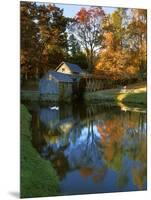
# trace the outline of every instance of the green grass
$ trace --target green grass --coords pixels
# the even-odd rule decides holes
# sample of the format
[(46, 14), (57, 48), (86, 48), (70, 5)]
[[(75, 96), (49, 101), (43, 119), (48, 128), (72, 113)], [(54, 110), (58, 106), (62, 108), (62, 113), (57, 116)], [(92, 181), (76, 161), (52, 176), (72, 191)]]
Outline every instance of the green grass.
[(21, 93), (21, 99), (27, 101), (25, 100), (30, 101), (39, 101), (40, 96), (39, 91), (26, 90), (22, 90)]
[(59, 180), (55, 170), (53, 168), (50, 162), (42, 159), (35, 149), (32, 147), (31, 140), (30, 124), (31, 116), (28, 111), (24, 105), (21, 105), (21, 198), (41, 197), (42, 196), (54, 196), (59, 194)]
[(85, 100), (88, 101), (94, 101), (98, 102), (99, 101), (108, 102), (106, 101), (112, 102), (119, 103), (117, 102), (130, 103), (141, 104), (146, 105), (147, 103), (147, 96), (146, 87), (143, 82), (143, 85), (135, 85), (133, 86), (131, 85), (127, 87), (126, 91), (122, 91), (121, 89), (112, 89), (99, 91), (88, 93), (85, 94)]
[(126, 96), (123, 100), (124, 103), (132, 103), (143, 104), (147, 104), (147, 97), (146, 92), (142, 92), (138, 93), (132, 93), (134, 94), (131, 93)]

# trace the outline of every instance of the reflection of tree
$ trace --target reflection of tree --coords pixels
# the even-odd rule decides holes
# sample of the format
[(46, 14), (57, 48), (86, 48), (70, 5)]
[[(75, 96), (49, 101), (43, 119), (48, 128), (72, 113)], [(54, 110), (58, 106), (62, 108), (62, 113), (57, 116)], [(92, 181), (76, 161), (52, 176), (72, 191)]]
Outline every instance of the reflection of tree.
[[(77, 109), (75, 114), (71, 116), (71, 108), (68, 114), (68, 118), (66, 118), (66, 112), (61, 110), (61, 114), (57, 114), (62, 118), (53, 126), (49, 126), (39, 121), (38, 115), (34, 114), (33, 117), (33, 143), (43, 157), (51, 161), (59, 176), (62, 180), (69, 170), (79, 169), (80, 175), (86, 179), (90, 176), (95, 183), (102, 181), (105, 177), (107, 169), (112, 169), (118, 176), (116, 180), (117, 187), (124, 190), (130, 179), (130, 172), (131, 172), (134, 184), (138, 186), (138, 190), (143, 188), (146, 175), (146, 135), (144, 134), (146, 130), (145, 124), (146, 120), (145, 114), (126, 112), (122, 112), (118, 109), (112, 110), (109, 108), (102, 107), (100, 108), (91, 106), (82, 112), (82, 107), (79, 114)], [(125, 165), (125, 156), (129, 160), (131, 160), (132, 165)], [(50, 111), (46, 113), (49, 120), (48, 114), (52, 114)], [(47, 117), (43, 116), (44, 120)]]
[[(43, 124), (41, 124), (42, 130), (41, 128), (41, 133), (46, 143), (44, 147), (42, 148), (41, 149), (41, 153), (45, 158), (50, 160), (57, 171), (60, 178), (63, 178), (68, 170), (69, 170), (69, 164), (71, 169), (71, 162), (73, 166), (73, 168), (79, 167), (77, 168), (80, 168), (80, 174), (84, 176), (84, 174), (90, 175), (91, 170), (91, 168), (93, 173), (92, 177), (95, 182), (99, 181), (103, 175), (105, 171), (101, 169), (102, 167), (95, 169), (94, 168), (99, 158), (100, 161), (100, 151), (99, 149), (100, 145), (93, 129), (94, 124), (92, 120), (88, 120), (87, 125), (88, 125), (87, 132), (83, 134), (83, 130), (86, 126), (79, 123), (75, 126), (69, 134), (63, 134), (59, 133), (58, 129), (54, 129), (52, 130)], [(73, 143), (76, 148), (72, 149), (72, 145)], [(86, 138), (82, 139), (83, 135)], [(82, 167), (85, 166), (87, 167)]]
[[(130, 149), (128, 153), (129, 157), (135, 159), (135, 160), (140, 163), (138, 165), (134, 165), (131, 170), (134, 184), (136, 184), (139, 190), (143, 189), (144, 183), (145, 180), (146, 182), (147, 168), (147, 144), (146, 135), (139, 132), (139, 137), (135, 137), (135, 141), (136, 140), (138, 141), (134, 147)], [(141, 133), (141, 138), (140, 136)]]
[(146, 180), (146, 176), (147, 170), (146, 165), (141, 167), (137, 167), (137, 166), (132, 168), (132, 172), (133, 180), (134, 184), (137, 185), (138, 189), (141, 190), (143, 189), (145, 178)]
[(92, 175), (93, 171), (94, 170), (90, 167), (89, 167), (85, 166), (87, 167), (81, 167), (80, 169), (80, 173), (82, 177), (87, 178), (87, 177)]
[(113, 116), (109, 119), (105, 120), (97, 125), (98, 132), (100, 133), (101, 137), (101, 138), (100, 142), (103, 148), (104, 153), (103, 154), (104, 159), (108, 167), (119, 172), (118, 174), (117, 185), (122, 188), (123, 187), (128, 184), (128, 182), (127, 169), (125, 172), (124, 160), (123, 160), (126, 155), (133, 160), (133, 162), (139, 161), (141, 163), (137, 164), (131, 166), (132, 170), (131, 169), (133, 180), (135, 185), (137, 185), (138, 189), (142, 189), (144, 184), (144, 182), (146, 175), (146, 144), (146, 136), (145, 132), (146, 130), (144, 125), (146, 120), (144, 114), (138, 113), (133, 114), (133, 116), (129, 113), (122, 115), (118, 115)]
[(34, 147), (39, 151), (37, 152), (40, 152), (42, 147), (47, 144), (46, 143), (46, 142), (42, 134), (41, 133), (41, 126), (42, 126), (39, 120), (39, 115), (38, 117), (37, 112), (32, 112), (32, 124), (31, 122), (32, 130), (32, 143)]
[(118, 187), (118, 188), (123, 189), (128, 183), (129, 181), (128, 172), (127, 168), (126, 171), (123, 167), (120, 171), (116, 181), (116, 183)]
[(93, 177), (92, 177), (95, 183), (102, 181), (105, 177), (107, 170), (107, 168), (104, 164), (102, 167), (94, 171)]
[(105, 165), (103, 166), (101, 166), (101, 168), (83, 167), (80, 168), (80, 173), (83, 178), (86, 179), (90, 176), (92, 176), (93, 181), (96, 183), (97, 183), (103, 180), (105, 176), (107, 169)]
[(53, 166), (57, 172), (58, 175), (60, 179), (64, 179), (63, 178), (69, 169), (69, 166), (68, 161), (63, 152), (57, 152), (53, 154), (51, 154), (51, 162)]
[(97, 127), (99, 132), (101, 136), (101, 140), (100, 142), (103, 147), (104, 153), (104, 158), (108, 166), (113, 169), (118, 171), (121, 169), (122, 165), (122, 157), (123, 153), (121, 147), (121, 142), (124, 130), (124, 128), (125, 127), (121, 126), (121, 121), (119, 120), (117, 120), (116, 116), (108, 120), (104, 121), (102, 125), (98, 125)]
[[(67, 159), (64, 154), (64, 147), (65, 149), (69, 141), (65, 138), (68, 138), (66, 134), (60, 134), (60, 130), (59, 128), (53, 129), (52, 130), (47, 126), (43, 123), (39, 121), (39, 117), (36, 112), (35, 114), (33, 111), (32, 126), (32, 134), (33, 132), (32, 142), (34, 146), (44, 158), (50, 160), (57, 173), (61, 180), (65, 175), (66, 173), (69, 169), (69, 167)], [(54, 145), (58, 143), (59, 141), (63, 141), (63, 142), (62, 146), (59, 151), (54, 151), (53, 146)], [(52, 147), (49, 145), (50, 143), (52, 146)]]
[(88, 131), (87, 138), (84, 140), (86, 141), (85, 146), (85, 155), (84, 155), (85, 157), (87, 153), (90, 153), (90, 155), (92, 151), (93, 153), (93, 154), (97, 155), (97, 152), (100, 147), (100, 145), (98, 145), (98, 139), (95, 133), (94, 128), (93, 120), (88, 120), (87, 123)]

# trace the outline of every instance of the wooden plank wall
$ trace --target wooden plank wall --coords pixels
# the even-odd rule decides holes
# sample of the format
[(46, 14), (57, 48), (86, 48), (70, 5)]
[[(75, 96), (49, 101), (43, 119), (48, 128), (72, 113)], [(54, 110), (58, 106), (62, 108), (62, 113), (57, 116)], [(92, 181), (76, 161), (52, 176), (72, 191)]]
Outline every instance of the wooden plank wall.
[(84, 78), (86, 83), (86, 88), (85, 88), (87, 92), (93, 92), (98, 90), (102, 90), (104, 87), (103, 81), (100, 79), (98, 79), (90, 77), (88, 78)]

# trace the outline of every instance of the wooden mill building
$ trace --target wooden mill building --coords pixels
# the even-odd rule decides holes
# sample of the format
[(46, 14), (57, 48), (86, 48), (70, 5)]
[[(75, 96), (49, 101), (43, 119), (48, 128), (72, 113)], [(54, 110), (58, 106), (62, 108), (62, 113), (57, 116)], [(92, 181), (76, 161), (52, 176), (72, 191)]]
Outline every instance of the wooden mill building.
[(62, 62), (56, 69), (55, 71), (58, 72), (66, 74), (72, 75), (73, 81), (74, 79), (76, 80), (80, 78), (78, 77), (81, 77), (84, 73), (82, 69), (76, 64), (74, 64), (66, 62)]
[(79, 95), (79, 96), (86, 91), (91, 92), (102, 89), (105, 87), (103, 84), (102, 80), (98, 76), (86, 73), (76, 64), (74, 64), (66, 62), (62, 62), (54, 71), (48, 71), (42, 78), (39, 83), (39, 89), (41, 97), (45, 100), (54, 100), (59, 101), (57, 100), (62, 100), (73, 99), (71, 98)]
[(57, 70), (51, 71), (51, 70), (46, 73), (42, 78), (39, 83), (39, 89), (41, 97), (46, 100), (48, 99), (57, 100), (64, 100), (71, 99), (72, 95), (73, 95), (74, 85), (79, 82), (83, 72), (81, 68), (78, 65), (65, 62), (63, 62), (55, 69)]

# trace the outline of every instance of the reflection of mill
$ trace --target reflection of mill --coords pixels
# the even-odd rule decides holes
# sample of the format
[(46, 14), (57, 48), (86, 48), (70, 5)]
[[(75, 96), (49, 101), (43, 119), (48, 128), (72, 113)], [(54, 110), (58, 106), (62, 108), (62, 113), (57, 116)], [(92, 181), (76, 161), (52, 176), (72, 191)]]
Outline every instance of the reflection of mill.
[[(94, 182), (103, 181), (108, 167), (118, 171), (123, 167), (122, 158), (125, 153), (126, 155), (132, 159), (139, 159), (144, 165), (137, 169), (138, 172), (137, 175), (142, 181), (145, 175), (145, 160), (146, 130), (145, 126), (146, 122), (146, 118), (144, 113), (121, 112), (120, 108), (115, 109), (109, 105), (100, 106), (96, 105), (80, 105), (78, 110), (76, 105), (68, 106), (64, 105), (55, 110), (49, 107), (41, 108), (38, 114), (33, 114), (33, 122), (34, 126), (33, 137), (33, 144), (43, 157), (51, 161), (61, 179), (64, 179), (65, 175), (77, 169), (81, 175), (85, 180), (88, 176), (92, 178)], [(122, 170), (120, 175), (125, 176), (126, 171)], [(143, 174), (141, 178), (138, 174)], [(139, 155), (140, 151), (144, 152)], [(120, 162), (116, 162), (120, 159)], [(141, 155), (144, 155), (142, 158)]]
[[(89, 171), (93, 172), (92, 168), (96, 165), (96, 161), (100, 159), (100, 155), (98, 145), (99, 145), (98, 141), (99, 141), (93, 130), (93, 122), (92, 118), (94, 117), (96, 110), (91, 107), (84, 109), (77, 110), (75, 106), (71, 107), (66, 107), (69, 109), (63, 108), (65, 109), (52, 110), (48, 107), (46, 108), (42, 108), (39, 113), (41, 123), (36, 123), (38, 127), (35, 131), (35, 137), (33, 137), (33, 144), (45, 158), (50, 159), (53, 163), (59, 174), (61, 170), (60, 178), (65, 172), (69, 168), (68, 163), (70, 163), (70, 168), (74, 168), (77, 167), (81, 169), (80, 172), (82, 174), (86, 173)], [(98, 177), (103, 177), (103, 173), (99, 167), (96, 171), (100, 172)], [(95, 176), (97, 176), (95, 171), (94, 180), (96, 181), (100, 179)], [(37, 138), (37, 130), (38, 130), (42, 133)], [(71, 147), (75, 146), (73, 145), (78, 145), (77, 149)], [(102, 170), (105, 172), (105, 168), (103, 166)], [(98, 166), (103, 165), (98, 163)], [(39, 120), (35, 117), (36, 121)], [(84, 127), (87, 127), (86, 131)], [(33, 122), (34, 126), (36, 124)], [(79, 146), (78, 143), (78, 139), (79, 141)]]

